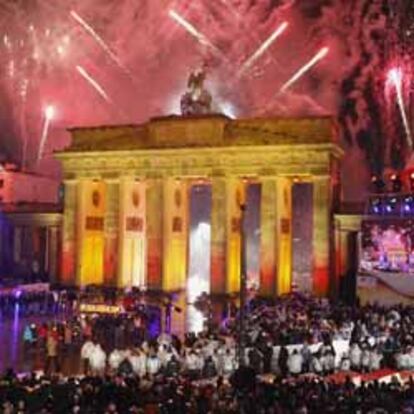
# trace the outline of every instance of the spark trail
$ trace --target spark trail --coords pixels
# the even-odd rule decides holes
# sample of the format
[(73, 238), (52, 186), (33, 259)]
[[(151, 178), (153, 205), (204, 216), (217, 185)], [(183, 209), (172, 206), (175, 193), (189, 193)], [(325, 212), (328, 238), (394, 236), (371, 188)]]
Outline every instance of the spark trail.
[(37, 160), (38, 162), (42, 159), (49, 132), (51, 122), (55, 114), (55, 108), (51, 105), (49, 105), (45, 108), (44, 113), (44, 120), (41, 138), (40, 141)]
[(98, 33), (77, 13), (73, 10), (71, 10), (70, 15), (96, 42), (104, 51), (119, 68), (132, 80), (134, 80), (132, 75), (129, 70), (125, 67), (116, 54), (111, 49)]
[(185, 19), (178, 13), (171, 9), (169, 12), (169, 16), (181, 26), (195, 38), (203, 45), (208, 47), (213, 50), (216, 55), (223, 59), (227, 60), (227, 59), (220, 49), (217, 48), (205, 35), (200, 32), (189, 22)]
[(81, 66), (77, 64), (76, 69), (81, 76), (90, 84), (105, 101), (111, 104), (113, 103), (112, 101), (101, 85)]
[(283, 22), (261, 45), (253, 55), (243, 64), (238, 73), (239, 77), (243, 75), (253, 64), (256, 60), (260, 58), (265, 52), (277, 39), (286, 30), (288, 26), (288, 22)]
[(283, 93), (296, 82), (307, 72), (315, 65), (321, 60), (326, 57), (329, 52), (329, 48), (328, 47), (324, 47), (308, 62), (293, 75), (285, 84), (281, 87), (280, 92)]
[(412, 135), (408, 118), (404, 103), (403, 92), (403, 76), (404, 78), (403, 72), (401, 68), (394, 68), (389, 71), (388, 76), (388, 82), (394, 86), (396, 93), (398, 106), (401, 114), (402, 119), (406, 133), (406, 138), (410, 149), (413, 149), (413, 144)]

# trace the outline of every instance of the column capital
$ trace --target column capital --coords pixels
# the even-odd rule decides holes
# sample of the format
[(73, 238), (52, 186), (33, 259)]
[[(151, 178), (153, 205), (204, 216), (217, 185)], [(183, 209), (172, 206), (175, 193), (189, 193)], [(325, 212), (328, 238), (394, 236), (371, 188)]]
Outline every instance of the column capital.
[(79, 181), (79, 179), (75, 178), (65, 178), (61, 181), (63, 181), (64, 185), (73, 185), (78, 183)]
[(120, 178), (118, 177), (116, 178), (106, 178), (102, 180), (107, 184), (119, 184), (120, 182)]
[(327, 181), (331, 180), (331, 176), (328, 174), (322, 174), (324, 175), (319, 174), (317, 175), (312, 175), (312, 179), (311, 177), (312, 182), (318, 182)]

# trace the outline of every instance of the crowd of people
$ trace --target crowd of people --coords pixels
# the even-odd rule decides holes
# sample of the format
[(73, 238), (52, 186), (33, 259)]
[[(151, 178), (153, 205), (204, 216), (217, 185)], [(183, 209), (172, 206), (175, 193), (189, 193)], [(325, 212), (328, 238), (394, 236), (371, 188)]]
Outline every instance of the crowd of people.
[[(357, 388), (349, 382), (339, 385), (330, 383), (331, 373), (356, 371), (361, 372), (376, 371), (384, 367), (400, 370), (414, 370), (414, 307), (404, 306), (385, 307), (377, 305), (359, 306), (347, 306), (308, 296), (295, 294), (270, 301), (252, 299), (248, 305), (243, 339), (244, 354), (240, 356), (238, 345), (240, 341), (237, 317), (232, 314), (219, 324), (206, 323), (206, 329), (198, 333), (188, 333), (181, 339), (176, 335), (163, 333), (156, 337), (148, 335), (148, 328), (142, 315), (134, 314), (81, 317), (75, 314), (72, 320), (39, 328), (38, 341), (45, 349), (45, 377), (40, 380), (33, 379), (9, 380), (4, 383), (6, 387), (25, 389), (48, 389), (47, 405), (54, 398), (49, 389), (72, 390), (65, 403), (73, 412), (122, 413), (153, 409), (145, 412), (229, 412), (297, 413), (324, 412), (368, 412), (364, 407), (372, 409), (379, 405), (387, 412), (409, 412), (414, 395), (413, 383), (384, 385), (375, 383)], [(81, 377), (66, 378), (58, 376), (60, 351), (76, 342), (82, 368)], [(8, 396), (5, 400), (16, 408), (20, 404), (29, 404), (26, 396), (21, 402)], [(110, 395), (104, 398), (99, 394), (111, 389)], [(249, 383), (249, 392), (238, 392)], [(398, 408), (394, 411), (388, 409), (386, 404)], [(329, 393), (336, 398), (325, 398)], [(72, 412), (68, 411), (47, 411), (43, 412)], [(257, 406), (258, 397), (262, 405)]]
[(30, 323), (26, 325), (23, 331), (23, 339), (26, 349), (34, 348), (38, 348), (46, 345), (46, 340), (49, 333), (51, 333), (58, 338), (59, 343), (63, 345), (67, 348), (77, 348), (85, 339), (93, 337), (107, 349), (136, 346), (141, 342), (144, 337), (145, 333), (144, 327), (139, 316), (134, 317), (130, 315), (120, 315), (112, 316), (108, 315), (96, 316), (80, 315), (76, 314), (74, 315), (69, 315), (64, 319), (57, 319), (52, 322), (45, 322), (40, 324)]
[(8, 371), (0, 380), (0, 412), (7, 414), (82, 414), (188, 414), (237, 414), (320, 414), (324, 413), (351, 414), (410, 414), (414, 412), (414, 383), (411, 379), (407, 382), (403, 383), (395, 379), (389, 383), (374, 382), (357, 386), (349, 380), (342, 383), (336, 383), (313, 377), (300, 378), (294, 381), (276, 378), (270, 381), (255, 380), (245, 381), (250, 373), (236, 373), (227, 380), (220, 376), (211, 381), (195, 382), (185, 376), (172, 376), (162, 375), (141, 377), (125, 374), (87, 375), (80, 377), (46, 376), (29, 375), (20, 378)]
[[(305, 296), (292, 295), (271, 303), (254, 300), (250, 302), (245, 324), (244, 342), (246, 351), (243, 362), (253, 368), (257, 374), (272, 373), (283, 377), (311, 372), (318, 375), (329, 374), (338, 370), (346, 371), (351, 370), (363, 372), (374, 371), (384, 366), (401, 370), (414, 368), (414, 307), (383, 307), (376, 305), (361, 307), (351, 307), (331, 304), (327, 301)], [(198, 335), (188, 334), (183, 345), (176, 336), (169, 336), (170, 341), (154, 342), (142, 313), (117, 315), (104, 315), (93, 317), (74, 315), (71, 319), (47, 325), (28, 325), (22, 334), (27, 347), (41, 344), (47, 349), (48, 342), (52, 343), (51, 348), (61, 349), (92, 342), (105, 353), (105, 360), (109, 360), (112, 354), (125, 355), (125, 359), (130, 359), (137, 353), (149, 360), (151, 356), (163, 369), (174, 354), (181, 368), (191, 364), (193, 372), (202, 370), (207, 360), (214, 365), (215, 370), (221, 375), (233, 372), (237, 368), (236, 347), (239, 337), (237, 318), (228, 318), (223, 325), (214, 327), (209, 324), (207, 329)], [(57, 344), (47, 340), (49, 336), (56, 337)]]
[[(249, 366), (258, 374), (273, 374), (283, 377), (308, 373), (326, 375), (339, 371), (370, 372), (385, 367), (402, 370), (414, 368), (414, 307), (383, 307), (376, 305), (361, 307), (348, 307), (309, 297), (293, 295), (269, 304), (254, 300), (246, 317), (244, 342), (245, 352), (241, 362)], [(151, 363), (151, 374), (171, 370), (168, 364), (173, 359), (173, 366), (180, 372), (191, 372), (192, 378), (204, 378), (206, 371), (229, 376), (235, 371), (240, 360), (237, 355), (239, 336), (237, 318), (227, 320), (225, 325), (203, 331), (198, 334), (188, 334), (182, 344), (177, 337), (163, 335), (155, 342), (147, 341), (143, 331), (127, 346), (115, 346), (111, 348), (103, 345), (108, 342), (94, 336), (94, 341), (87, 341), (84, 346), (93, 354), (94, 345), (100, 355), (96, 360), (107, 360), (109, 368), (116, 371), (117, 366), (112, 366), (111, 361), (128, 360), (137, 375), (144, 376)], [(102, 371), (102, 364), (98, 363), (97, 371)]]

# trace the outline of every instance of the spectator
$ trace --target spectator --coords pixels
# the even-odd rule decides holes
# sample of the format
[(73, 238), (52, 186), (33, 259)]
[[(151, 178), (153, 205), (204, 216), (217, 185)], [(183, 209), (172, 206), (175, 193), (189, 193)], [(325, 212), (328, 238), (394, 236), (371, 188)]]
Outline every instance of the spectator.
[(288, 358), (288, 363), (287, 361), (289, 372), (291, 375), (296, 376), (300, 375), (302, 372), (303, 358), (301, 354), (297, 349), (294, 349), (292, 353)]

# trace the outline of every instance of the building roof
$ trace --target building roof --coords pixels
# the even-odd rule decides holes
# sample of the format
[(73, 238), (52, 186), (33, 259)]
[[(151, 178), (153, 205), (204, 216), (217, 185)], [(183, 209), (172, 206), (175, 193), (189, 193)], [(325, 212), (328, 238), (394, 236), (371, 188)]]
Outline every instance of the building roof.
[(0, 213), (9, 214), (41, 214), (62, 213), (63, 209), (62, 205), (49, 203), (27, 203), (24, 202), (20, 203), (0, 203)]
[(136, 125), (105, 126), (73, 128), (69, 129), (72, 135), (72, 143), (64, 152), (113, 151), (119, 150), (166, 149), (200, 147), (223, 147), (263, 145), (320, 144), (336, 143), (336, 125), (332, 117), (256, 118), (233, 120), (221, 114), (211, 114), (213, 115), (185, 117), (181, 116), (171, 116), (152, 119), (144, 124)]

